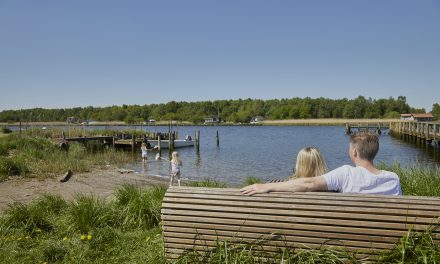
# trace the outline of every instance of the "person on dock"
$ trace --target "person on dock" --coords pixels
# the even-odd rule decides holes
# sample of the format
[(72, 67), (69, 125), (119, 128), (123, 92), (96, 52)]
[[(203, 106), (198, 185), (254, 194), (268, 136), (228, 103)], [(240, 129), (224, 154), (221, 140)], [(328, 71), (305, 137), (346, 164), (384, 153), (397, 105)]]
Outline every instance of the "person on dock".
[(172, 167), (172, 169), (170, 175), (170, 186), (172, 186), (175, 178), (177, 179), (178, 185), (179, 187), (180, 185), (181, 167), (183, 164), (181, 160), (180, 161), (179, 153), (176, 151), (175, 150), (172, 154), (172, 158), (170, 162)]
[(374, 166), (373, 161), (379, 149), (379, 139), (377, 135), (366, 132), (358, 132), (358, 133), (350, 135), (349, 156), (352, 161), (356, 166), (344, 165), (321, 176), (309, 177), (302, 177), (283, 182), (260, 184), (254, 184), (241, 189), (242, 194), (249, 195), (276, 191), (293, 192), (328, 191), (334, 191), (344, 193), (378, 194), (393, 195), (402, 195), (399, 177), (393, 172), (378, 169)]
[(141, 147), (141, 155), (143, 163), (146, 163), (147, 161), (147, 157), (148, 151), (147, 146), (145, 142), (142, 142)]

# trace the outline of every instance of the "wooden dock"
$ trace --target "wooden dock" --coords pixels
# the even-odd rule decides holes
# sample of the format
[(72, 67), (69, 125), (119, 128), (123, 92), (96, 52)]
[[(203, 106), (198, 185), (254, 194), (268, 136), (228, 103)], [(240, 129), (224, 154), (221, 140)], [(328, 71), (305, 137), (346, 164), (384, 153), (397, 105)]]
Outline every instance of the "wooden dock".
[(345, 126), (345, 130), (346, 134), (351, 134), (354, 132), (366, 131), (367, 132), (372, 132), (372, 131), (378, 134), (381, 134), (383, 129), (387, 129), (391, 127), (389, 122), (379, 122), (377, 123), (346, 123)]
[(440, 134), (440, 122), (426, 122), (404, 121), (398, 121), (390, 123), (390, 130), (393, 135), (400, 136), (401, 139), (408, 139), (416, 141), (418, 143), (426, 144), (430, 144), (439, 146)]

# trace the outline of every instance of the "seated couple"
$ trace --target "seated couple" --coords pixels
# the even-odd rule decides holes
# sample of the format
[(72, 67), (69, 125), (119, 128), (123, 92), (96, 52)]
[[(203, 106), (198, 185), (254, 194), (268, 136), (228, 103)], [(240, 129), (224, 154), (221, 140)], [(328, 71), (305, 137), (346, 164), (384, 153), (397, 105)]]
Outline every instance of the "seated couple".
[(260, 184), (255, 184), (245, 187), (240, 190), (244, 195), (252, 195), (257, 193), (278, 192), (302, 192), (325, 191), (334, 191), (344, 193), (377, 194), (394, 195), (402, 195), (399, 177), (393, 172), (378, 169), (374, 166), (373, 161), (379, 149), (379, 139), (377, 135), (365, 132), (360, 132), (350, 136), (349, 156), (356, 167), (345, 165), (329, 172), (327, 170), (324, 159), (318, 149), (309, 147), (301, 150), (298, 154), (296, 165), (296, 170), (293, 179), (283, 182)]

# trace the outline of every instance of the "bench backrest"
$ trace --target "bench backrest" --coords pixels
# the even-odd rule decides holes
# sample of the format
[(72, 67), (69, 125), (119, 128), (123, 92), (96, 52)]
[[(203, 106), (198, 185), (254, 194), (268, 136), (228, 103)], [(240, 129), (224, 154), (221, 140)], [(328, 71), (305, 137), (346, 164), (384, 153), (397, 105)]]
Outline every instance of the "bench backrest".
[[(311, 249), (336, 246), (343, 246), (348, 250), (359, 252), (359, 256), (376, 252), (393, 247), (395, 243), (411, 229), (421, 231), (438, 224), (438, 217), (440, 217), (440, 198), (432, 197), (368, 195), (330, 193), (274, 193), (249, 196), (242, 195), (238, 189), (224, 188), (170, 187), (165, 195), (162, 207), (163, 235), (167, 257), (176, 258), (187, 249), (204, 251), (212, 249), (218, 240), (254, 242), (264, 240), (264, 250), (277, 252), (280, 247)], [(438, 231), (433, 231), (433, 238), (438, 239)]]

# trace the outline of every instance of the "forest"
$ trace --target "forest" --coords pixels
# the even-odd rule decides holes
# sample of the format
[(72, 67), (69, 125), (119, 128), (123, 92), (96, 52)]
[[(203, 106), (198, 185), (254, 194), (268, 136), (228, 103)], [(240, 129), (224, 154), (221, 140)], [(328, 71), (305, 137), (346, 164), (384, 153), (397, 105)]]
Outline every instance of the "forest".
[[(375, 99), (359, 96), (353, 99), (304, 98), (293, 98), (262, 100), (258, 99), (250, 99), (222, 100), (191, 102), (181, 102), (171, 101), (167, 103), (159, 104), (131, 105), (100, 107), (89, 106), (85, 107), (50, 109), (38, 108), (14, 110), (5, 110), (0, 113), (0, 122), (40, 122), (65, 121), (70, 117), (74, 117), (77, 121), (88, 120), (108, 122), (113, 121), (123, 121), (129, 124), (144, 122), (153, 119), (159, 121), (174, 120), (191, 122), (197, 124), (202, 123), (208, 116), (218, 115), (223, 122), (249, 122), (252, 118), (259, 116), (269, 120), (331, 118), (398, 118), (401, 113), (425, 113), (426, 109), (417, 109), (408, 105), (405, 96), (391, 97), (387, 99)], [(432, 108), (433, 115), (438, 119), (440, 118), (440, 106), (437, 102)]]

